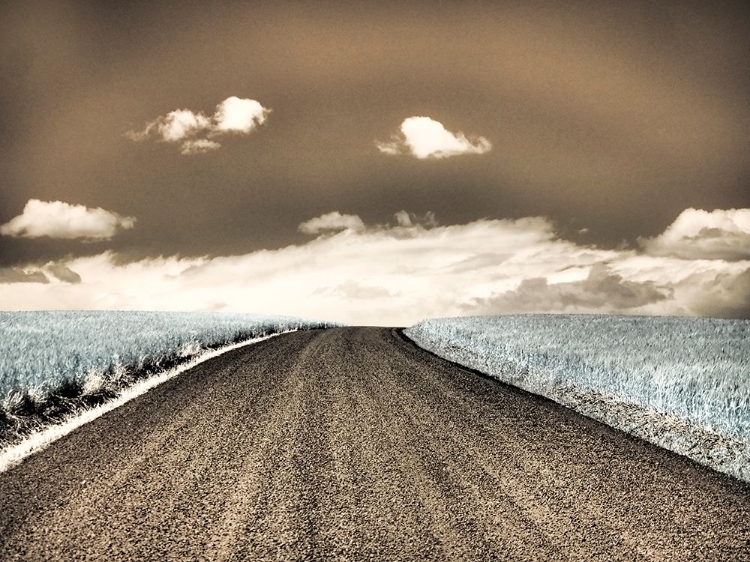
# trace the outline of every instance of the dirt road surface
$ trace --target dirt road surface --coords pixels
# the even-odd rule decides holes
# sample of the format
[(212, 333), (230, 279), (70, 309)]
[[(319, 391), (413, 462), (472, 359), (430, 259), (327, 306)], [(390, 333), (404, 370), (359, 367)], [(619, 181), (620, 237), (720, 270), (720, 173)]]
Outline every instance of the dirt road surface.
[(233, 351), (200, 365), (68, 435), (0, 476), (0, 560), (625, 560), (750, 560), (750, 487), (551, 403), (438, 359), (407, 341), (394, 329), (346, 328), (289, 334)]

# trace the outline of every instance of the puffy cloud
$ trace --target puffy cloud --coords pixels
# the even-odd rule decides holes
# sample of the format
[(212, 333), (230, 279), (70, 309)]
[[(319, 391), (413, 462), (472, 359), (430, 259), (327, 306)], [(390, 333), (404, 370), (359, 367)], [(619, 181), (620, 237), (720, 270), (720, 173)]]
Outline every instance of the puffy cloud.
[(251, 99), (243, 99), (233, 96), (220, 103), (217, 107), (213, 118), (214, 124), (214, 131), (221, 132), (233, 132), (248, 133), (257, 126), (264, 123), (270, 110), (264, 107), (258, 102)]
[(399, 226), (408, 227), (413, 226), (409, 213), (403, 210), (395, 213), (395, 217)]
[(365, 229), (364, 223), (359, 216), (353, 215), (342, 214), (338, 212), (331, 212), (309, 220), (299, 225), (299, 230), (306, 234), (316, 234), (326, 232), (346, 230), (355, 231), (360, 231)]
[(444, 158), (464, 154), (482, 154), (488, 152), (492, 146), (489, 140), (480, 136), (467, 138), (462, 132), (453, 133), (445, 129), (443, 124), (428, 117), (420, 116), (405, 118), (400, 127), (401, 135), (397, 135), (389, 142), (376, 142), (376, 146), (381, 152), (392, 155), (404, 153), (409, 153), (419, 159), (436, 158)]
[(66, 260), (59, 263), (80, 275), (81, 283), (16, 283), (5, 285), (0, 293), (0, 309), (49, 308), (188, 310), (225, 310), (307, 316), (353, 323), (408, 325), (426, 317), (507, 312), (610, 312), (632, 314), (665, 314), (749, 317), (750, 261), (688, 260), (671, 256), (654, 256), (631, 250), (606, 250), (561, 239), (550, 221), (542, 216), (511, 220), (479, 220), (465, 224), (439, 226), (409, 214), (398, 212), (393, 225), (366, 225), (358, 216), (330, 213), (307, 222), (304, 230), (314, 238), (297, 245), (233, 256), (190, 258), (169, 257), (126, 262), (113, 252)]
[(131, 131), (127, 133), (128, 137), (135, 141), (144, 140), (152, 136), (159, 137), (165, 141), (170, 142), (177, 142), (211, 127), (211, 120), (202, 113), (195, 113), (190, 110), (182, 109), (178, 109), (168, 113), (147, 124), (144, 130), (139, 132), (135, 132)]
[(194, 113), (189, 110), (176, 110), (169, 113), (163, 118), (157, 120), (156, 125), (157, 130), (164, 140), (171, 142), (179, 141), (200, 131), (210, 126), (210, 120), (200, 113)]
[(421, 225), (427, 227), (434, 227), (438, 225), (435, 215), (429, 211), (422, 216), (421, 216), (401, 210), (394, 214), (394, 218), (396, 219), (396, 224), (401, 227), (408, 228), (417, 225)]
[(696, 294), (694, 309), (697, 314), (704, 315), (743, 319), (750, 319), (750, 267), (743, 272), (737, 275), (726, 272), (719, 272), (713, 279), (702, 283), (704, 291)]
[(708, 211), (690, 208), (682, 212), (672, 224), (660, 235), (653, 238), (639, 240), (647, 253), (657, 256), (671, 256), (687, 259), (704, 259), (745, 260), (750, 259), (750, 209), (736, 209)]
[(270, 111), (255, 100), (231, 96), (218, 104), (212, 117), (208, 117), (203, 113), (185, 109), (174, 110), (146, 124), (145, 128), (139, 132), (128, 131), (127, 135), (131, 140), (140, 141), (150, 138), (157, 138), (167, 142), (181, 144), (180, 151), (183, 155), (205, 153), (220, 148), (220, 142), (208, 139), (229, 133), (247, 134), (265, 121)]
[(132, 229), (136, 221), (135, 217), (124, 217), (116, 213), (99, 208), (88, 208), (82, 205), (73, 205), (59, 201), (48, 202), (32, 199), (27, 202), (21, 215), (0, 226), (0, 234), (7, 236), (31, 238), (48, 237), (52, 238), (69, 239), (103, 240), (112, 238), (119, 229)]

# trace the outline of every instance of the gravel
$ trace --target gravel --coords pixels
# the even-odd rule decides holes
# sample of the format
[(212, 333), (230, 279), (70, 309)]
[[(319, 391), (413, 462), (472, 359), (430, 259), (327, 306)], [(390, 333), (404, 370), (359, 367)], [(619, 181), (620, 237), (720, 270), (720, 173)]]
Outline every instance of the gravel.
[(213, 560), (614, 560), (750, 560), (750, 486), (540, 398), (446, 362), (411, 344), (396, 329), (344, 328), (288, 334), (233, 351), (198, 366), (73, 432), (0, 476), (0, 559)]

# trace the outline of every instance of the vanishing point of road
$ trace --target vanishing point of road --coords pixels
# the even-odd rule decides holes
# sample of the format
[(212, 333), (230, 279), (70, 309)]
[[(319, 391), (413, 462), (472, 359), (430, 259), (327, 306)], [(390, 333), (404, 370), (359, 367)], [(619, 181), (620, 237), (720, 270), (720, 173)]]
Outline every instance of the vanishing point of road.
[(84, 426), (0, 476), (0, 560), (723, 560), (750, 559), (750, 487), (540, 398), (443, 361), (409, 343), (396, 329), (347, 328), (287, 334), (229, 352), (202, 364)]

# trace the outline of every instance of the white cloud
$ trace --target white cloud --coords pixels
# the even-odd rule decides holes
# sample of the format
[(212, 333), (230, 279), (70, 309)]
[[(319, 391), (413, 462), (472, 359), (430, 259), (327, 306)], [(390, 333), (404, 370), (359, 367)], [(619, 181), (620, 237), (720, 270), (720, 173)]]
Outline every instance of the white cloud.
[(706, 259), (745, 260), (750, 259), (750, 209), (736, 209), (707, 211), (690, 208), (682, 212), (672, 224), (660, 235), (653, 238), (639, 240), (647, 253), (657, 256), (671, 256), (687, 259)]
[(162, 116), (147, 124), (143, 131), (137, 132), (130, 131), (127, 134), (131, 140), (137, 141), (144, 140), (152, 136), (159, 137), (163, 140), (169, 142), (178, 142), (211, 127), (211, 123), (210, 119), (200, 112), (196, 113), (186, 109), (179, 109), (170, 112)]
[(399, 226), (405, 227), (409, 227), (413, 226), (411, 219), (408, 212), (401, 210), (394, 215), (396, 219)]
[(401, 135), (396, 135), (391, 142), (376, 142), (376, 146), (381, 152), (392, 155), (400, 154), (405, 152), (410, 153), (418, 159), (437, 158), (444, 158), (464, 154), (482, 154), (488, 152), (492, 147), (489, 140), (480, 136), (467, 138), (462, 132), (453, 133), (445, 129), (443, 124), (428, 117), (420, 116), (414, 116), (404, 120), (400, 127)]
[(210, 120), (201, 113), (194, 113), (189, 110), (176, 110), (169, 113), (158, 123), (157, 128), (159, 133), (165, 141), (173, 142), (179, 141), (200, 131), (210, 126)]
[(185, 155), (201, 153), (205, 153), (210, 151), (217, 150), (221, 145), (217, 142), (206, 139), (199, 139), (197, 140), (188, 140), (184, 142), (181, 147), (181, 154)]
[(248, 134), (259, 125), (264, 123), (271, 110), (263, 107), (258, 101), (231, 96), (218, 104), (213, 115), (209, 118), (203, 113), (185, 109), (174, 110), (146, 124), (145, 128), (139, 132), (130, 131), (126, 134), (131, 140), (138, 141), (154, 138), (171, 143), (181, 143), (180, 154), (187, 155), (205, 153), (220, 148), (220, 143), (209, 139), (230, 133)]
[[(302, 244), (234, 256), (147, 259), (124, 264), (111, 253), (59, 262), (80, 277), (80, 283), (66, 284), (50, 279), (50, 284), (21, 282), (6, 283), (0, 293), (0, 309), (55, 308), (98, 309), (219, 310), (297, 315), (362, 324), (409, 325), (426, 317), (530, 311), (555, 312), (611, 312), (627, 314), (657, 314), (750, 316), (750, 261), (687, 260), (670, 256), (653, 256), (630, 250), (605, 250), (560, 239), (550, 221), (540, 216), (511, 220), (479, 220), (467, 224), (438, 226), (416, 222), (415, 216), (398, 213), (395, 225), (366, 225), (358, 216), (330, 213), (307, 222), (306, 232), (318, 236)], [(23, 279), (14, 273), (9, 278)]]
[(219, 104), (213, 118), (215, 132), (235, 132), (248, 133), (257, 126), (264, 123), (270, 110), (264, 107), (257, 101), (250, 99), (242, 99), (235, 96), (231, 96)]
[(360, 231), (365, 229), (364, 223), (359, 216), (353, 215), (342, 214), (338, 212), (331, 212), (309, 220), (299, 225), (299, 230), (304, 233), (309, 234), (316, 234), (326, 232), (346, 230), (355, 231)]
[(67, 239), (103, 240), (112, 238), (119, 229), (132, 229), (136, 221), (135, 217), (124, 217), (116, 213), (99, 208), (88, 208), (82, 205), (73, 205), (59, 201), (48, 202), (32, 199), (27, 202), (21, 215), (0, 226), (0, 234), (15, 237), (34, 238), (45, 237)]

